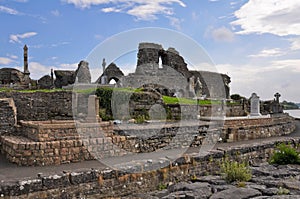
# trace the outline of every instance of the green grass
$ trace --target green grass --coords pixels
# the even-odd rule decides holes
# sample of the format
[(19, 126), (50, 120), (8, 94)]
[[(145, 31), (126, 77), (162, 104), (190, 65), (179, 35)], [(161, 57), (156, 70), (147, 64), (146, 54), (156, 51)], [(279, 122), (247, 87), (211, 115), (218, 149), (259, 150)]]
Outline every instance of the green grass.
[(63, 89), (41, 89), (31, 90), (27, 89), (23, 90), (16, 90), (9, 88), (0, 88), (0, 92), (13, 92), (28, 93), (42, 92), (49, 93), (53, 92), (66, 91)]
[[(163, 100), (165, 104), (180, 104), (193, 105), (197, 105), (197, 100), (194, 99), (180, 98), (165, 96), (163, 96)], [(208, 105), (217, 104), (221, 104), (221, 101), (219, 100), (199, 100), (199, 105)]]

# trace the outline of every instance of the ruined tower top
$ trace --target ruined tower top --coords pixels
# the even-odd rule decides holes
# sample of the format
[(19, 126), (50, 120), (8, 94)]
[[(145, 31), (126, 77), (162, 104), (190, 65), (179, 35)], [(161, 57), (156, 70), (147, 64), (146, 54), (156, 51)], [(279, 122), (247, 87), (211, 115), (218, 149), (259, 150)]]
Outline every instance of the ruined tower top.
[(25, 75), (29, 75), (30, 73), (28, 67), (28, 48), (26, 44), (25, 45), (23, 49), (24, 51), (24, 73)]
[(163, 50), (163, 49), (162, 45), (153, 43), (143, 42), (144, 43), (140, 43), (139, 46), (139, 51), (141, 49), (145, 49), (149, 48), (152, 49)]

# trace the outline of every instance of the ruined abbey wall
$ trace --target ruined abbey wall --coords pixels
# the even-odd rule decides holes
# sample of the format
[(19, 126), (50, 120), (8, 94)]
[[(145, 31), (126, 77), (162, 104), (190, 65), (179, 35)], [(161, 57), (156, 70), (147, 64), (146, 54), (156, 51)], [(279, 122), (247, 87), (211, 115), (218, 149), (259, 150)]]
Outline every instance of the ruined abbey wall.
[[(190, 180), (192, 176), (203, 176), (208, 173), (213, 174), (220, 172), (219, 167), (222, 158), (226, 157), (230, 160), (240, 159), (249, 160), (251, 164), (256, 164), (264, 162), (268, 160), (278, 144), (283, 143), (292, 143), (293, 148), (300, 144), (299, 138), (294, 139), (282, 138), (281, 140), (245, 145), (236, 147), (226, 148), (221, 147), (204, 156), (200, 156), (196, 154), (185, 155), (166, 167), (157, 170), (147, 171), (142, 170), (146, 165), (151, 166), (158, 164), (162, 161), (169, 164), (169, 160), (165, 159), (158, 162), (147, 163), (143, 165), (136, 164), (122, 170), (105, 169), (101, 170), (92, 169), (87, 171), (70, 171), (63, 173), (58, 173), (55, 175), (42, 175), (32, 179), (13, 182), (3, 182), (0, 186), (0, 195), (5, 198), (16, 197), (21, 199), (36, 198), (44, 199), (53, 198), (104, 198), (128, 196), (133, 193), (142, 193), (157, 190), (159, 185), (171, 182), (184, 181)], [(134, 173), (131, 172), (135, 169)]]

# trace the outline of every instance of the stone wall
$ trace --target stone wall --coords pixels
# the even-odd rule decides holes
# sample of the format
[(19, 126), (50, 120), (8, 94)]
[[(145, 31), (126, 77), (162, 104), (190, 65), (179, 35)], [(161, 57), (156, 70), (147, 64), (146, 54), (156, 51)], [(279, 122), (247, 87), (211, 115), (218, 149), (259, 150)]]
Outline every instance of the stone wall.
[[(59, 173), (49, 176), (40, 176), (34, 179), (26, 180), (22, 180), (15, 182), (3, 182), (0, 186), (0, 195), (4, 198), (16, 197), (22, 199), (40, 198), (38, 199), (61, 198), (114, 198), (124, 196), (129, 196), (133, 193), (144, 193), (150, 191), (157, 190), (160, 184), (166, 184), (170, 182), (186, 181), (191, 180), (191, 176), (202, 176), (208, 173), (213, 174), (219, 172), (219, 163), (225, 156), (230, 159), (240, 159), (249, 160), (251, 165), (263, 162), (269, 159), (274, 150), (279, 143), (291, 143), (295, 148), (300, 142), (299, 138), (286, 138), (278, 141), (271, 141), (267, 142), (228, 148), (222, 148), (220, 147), (216, 150), (211, 151), (208, 155), (202, 156), (195, 154), (186, 155), (178, 159), (174, 162), (163, 168), (145, 172), (142, 165), (133, 165), (132, 167), (122, 170), (98, 170), (78, 171), (74, 172), (70, 171), (66, 173)], [(136, 173), (132, 173), (133, 166), (136, 169)], [(154, 162), (146, 164), (159, 164), (155, 160)], [(166, 158), (164, 162), (170, 162)]]
[(112, 133), (113, 129), (112, 123), (108, 122), (102, 122), (99, 124), (90, 123), (84, 124), (77, 124), (80, 126), (76, 126), (74, 122), (66, 121), (62, 121), (57, 123), (45, 123), (23, 122), (20, 124), (25, 126), (25, 131), (22, 136), (10, 135), (5, 135), (0, 137), (0, 143), (2, 143), (1, 150), (8, 160), (13, 163), (24, 166), (49, 165), (57, 165), (71, 162), (75, 162), (94, 159), (95, 157), (104, 157), (119, 156), (123, 154), (117, 154), (111, 139), (108, 135)]
[[(73, 95), (72, 91), (65, 91), (43, 92), (39, 91), (35, 92), (25, 92), (19, 91), (13, 92), (0, 92), (0, 98), (12, 98), (14, 102), (17, 109), (17, 120), (32, 121), (62, 120), (73, 120), (72, 103), (72, 95)], [(83, 94), (78, 94), (78, 110), (86, 115), (87, 109), (87, 101), (88, 97)]]
[(0, 137), (2, 134), (14, 132), (16, 123), (17, 122), (16, 117), (16, 108), (13, 99), (9, 98), (3, 98), (5, 99), (0, 99)]
[[(181, 124), (170, 124), (166, 125), (158, 124), (154, 125), (149, 124), (146, 128), (140, 127), (138, 128), (130, 125), (126, 127), (116, 128), (112, 137), (112, 142), (119, 147), (127, 152), (140, 153), (153, 152), (161, 149), (165, 150), (183, 148), (187, 148), (191, 146), (201, 146), (202, 143), (205, 137), (203, 135), (207, 134), (206, 127), (207, 129), (208, 124)], [(218, 140), (216, 138), (215, 142)]]
[(225, 120), (224, 128), (222, 135), (222, 139), (228, 142), (256, 139), (270, 137), (274, 137), (279, 136), (286, 135), (294, 131), (296, 127), (295, 124), (294, 118), (293, 118), (283, 114), (277, 117), (276, 116), (268, 118), (257, 118), (235, 119)]

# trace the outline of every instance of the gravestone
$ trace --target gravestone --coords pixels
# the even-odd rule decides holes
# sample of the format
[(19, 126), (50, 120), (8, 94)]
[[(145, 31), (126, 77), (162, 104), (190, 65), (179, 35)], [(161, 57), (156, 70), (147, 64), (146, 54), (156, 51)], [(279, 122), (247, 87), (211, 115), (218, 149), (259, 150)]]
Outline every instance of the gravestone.
[(96, 122), (101, 121), (101, 119), (99, 115), (99, 98), (95, 95), (90, 95), (88, 99), (88, 112), (86, 120), (88, 122)]
[(195, 92), (197, 97), (201, 97), (202, 95), (202, 91), (203, 87), (199, 77), (198, 76), (197, 81), (195, 87)]
[(250, 116), (261, 116), (260, 111), (260, 100), (256, 93), (253, 93), (250, 98)]

